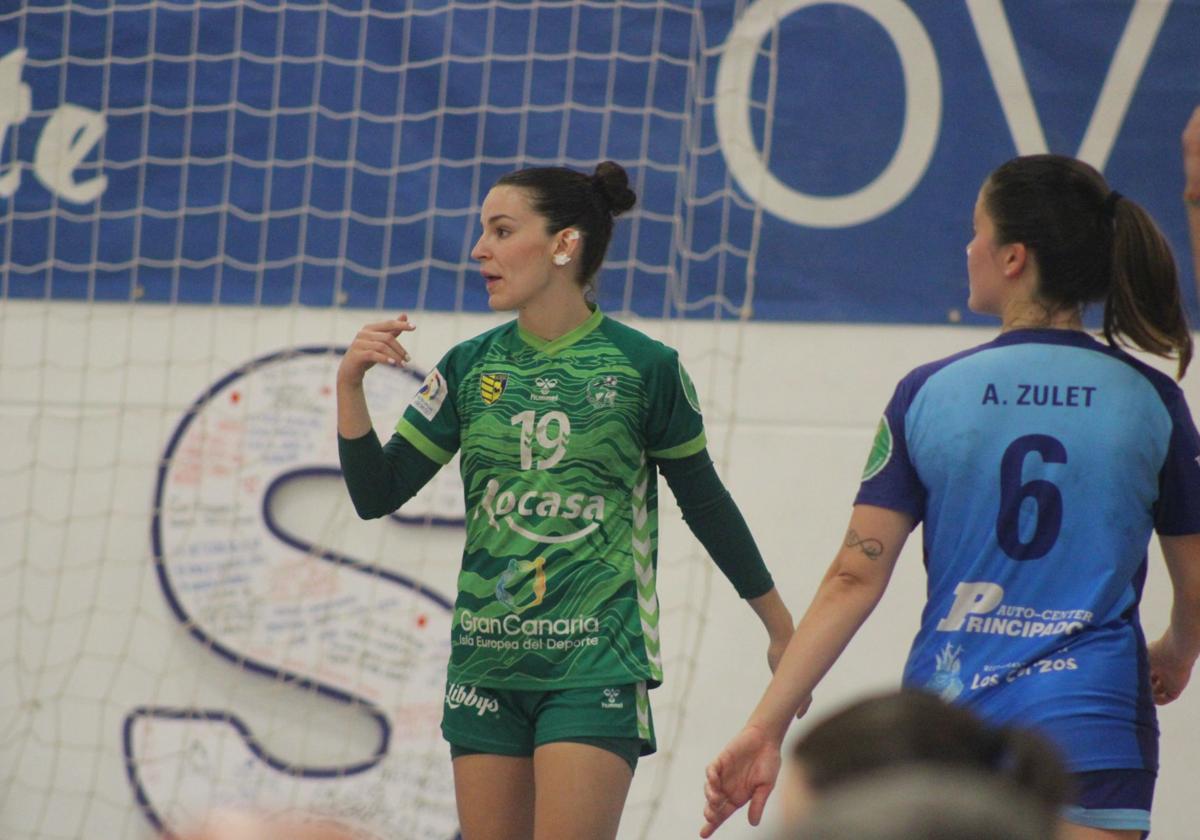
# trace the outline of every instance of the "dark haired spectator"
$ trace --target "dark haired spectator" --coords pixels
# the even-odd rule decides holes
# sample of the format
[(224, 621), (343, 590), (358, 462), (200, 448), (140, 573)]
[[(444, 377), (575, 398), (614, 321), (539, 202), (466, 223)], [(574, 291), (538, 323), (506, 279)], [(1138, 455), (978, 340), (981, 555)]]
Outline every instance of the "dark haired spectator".
[(845, 784), (822, 798), (806, 818), (785, 828), (778, 840), (1054, 840), (1057, 829), (1055, 812), (1046, 808), (1043, 802), (1011, 782), (985, 772), (930, 765), (919, 765), (882, 771)]
[(1056, 750), (1040, 736), (1020, 727), (988, 725), (970, 710), (952, 705), (925, 691), (903, 690), (865, 697), (818, 721), (792, 747), (791, 773), (795, 782), (784, 789), (784, 809), (795, 822), (810, 804), (845, 786), (881, 772), (919, 765), (986, 775), (1003, 780), (1038, 803), (1052, 817), (1067, 800), (1071, 782)]

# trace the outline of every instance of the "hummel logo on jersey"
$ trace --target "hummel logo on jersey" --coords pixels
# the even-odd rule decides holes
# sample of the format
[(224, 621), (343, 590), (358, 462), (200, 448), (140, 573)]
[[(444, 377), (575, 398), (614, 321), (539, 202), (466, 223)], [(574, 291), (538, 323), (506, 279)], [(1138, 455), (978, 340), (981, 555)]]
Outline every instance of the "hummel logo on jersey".
[(619, 702), (621, 695), (621, 690), (618, 688), (605, 688), (603, 692), (605, 699), (601, 703), (601, 708), (608, 709), (624, 709), (624, 702)]
[(532, 394), (530, 398), (535, 401), (542, 401), (549, 402), (558, 400), (558, 395), (551, 392), (558, 384), (558, 380), (554, 378), (544, 377), (537, 377), (535, 383), (540, 393)]
[(509, 375), (501, 373), (492, 373), (482, 375), (480, 382), (480, 391), (483, 402), (487, 405), (491, 405), (498, 401), (506, 389)]

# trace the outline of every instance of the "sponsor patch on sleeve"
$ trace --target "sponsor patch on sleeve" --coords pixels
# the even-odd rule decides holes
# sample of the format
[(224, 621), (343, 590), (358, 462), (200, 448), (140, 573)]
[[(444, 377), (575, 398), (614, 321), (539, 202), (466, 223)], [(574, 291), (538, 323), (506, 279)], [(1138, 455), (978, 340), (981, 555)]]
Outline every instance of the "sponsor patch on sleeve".
[(428, 420), (433, 420), (441, 408), (448, 392), (448, 385), (439, 370), (435, 368), (426, 377), (421, 387), (411, 401), (411, 405)]
[(863, 481), (869, 480), (880, 473), (889, 462), (893, 453), (893, 437), (885, 415), (880, 421), (862, 476)]

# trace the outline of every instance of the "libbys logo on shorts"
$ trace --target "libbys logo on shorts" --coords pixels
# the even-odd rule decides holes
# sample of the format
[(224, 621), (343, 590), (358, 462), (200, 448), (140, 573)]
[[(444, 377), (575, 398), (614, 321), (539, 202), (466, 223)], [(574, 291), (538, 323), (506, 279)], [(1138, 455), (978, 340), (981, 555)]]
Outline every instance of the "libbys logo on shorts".
[(482, 716), (487, 713), (498, 713), (499, 703), (495, 698), (486, 696), (477, 692), (474, 686), (466, 686), (454, 683), (448, 683), (445, 698), (446, 705), (451, 709), (457, 709), (463, 706), (475, 709), (478, 716)]

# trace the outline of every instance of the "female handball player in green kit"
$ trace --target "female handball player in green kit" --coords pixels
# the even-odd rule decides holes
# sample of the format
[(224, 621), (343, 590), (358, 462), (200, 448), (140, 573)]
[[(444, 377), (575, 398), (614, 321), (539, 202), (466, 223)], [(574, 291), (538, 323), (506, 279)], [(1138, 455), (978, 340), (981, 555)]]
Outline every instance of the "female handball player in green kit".
[(527, 168), (502, 177), (487, 195), (482, 208), (483, 231), (471, 254), (479, 262), (492, 310), (517, 312), (517, 319), (453, 347), (429, 374), (384, 448), (375, 437), (362, 389), (363, 375), (376, 363), (403, 365), (409, 357), (396, 338), (415, 327), (404, 317), (363, 327), (347, 352), (338, 374), (339, 445), (345, 479), (360, 516), (386, 516), (414, 494), (460, 450), (467, 531), (452, 628), (452, 642), (442, 729), (450, 745), (463, 840), (613, 840), (637, 760), (656, 749), (647, 691), (662, 681), (655, 579), (657, 472), (665, 476), (691, 529), (768, 629), (768, 663), (774, 667), (794, 628), (739, 511), (717, 476), (709, 456), (696, 393), (674, 350), (605, 316), (589, 300), (589, 290), (607, 250), (615, 217), (636, 203), (623, 167), (606, 161), (591, 176), (563, 168)]

